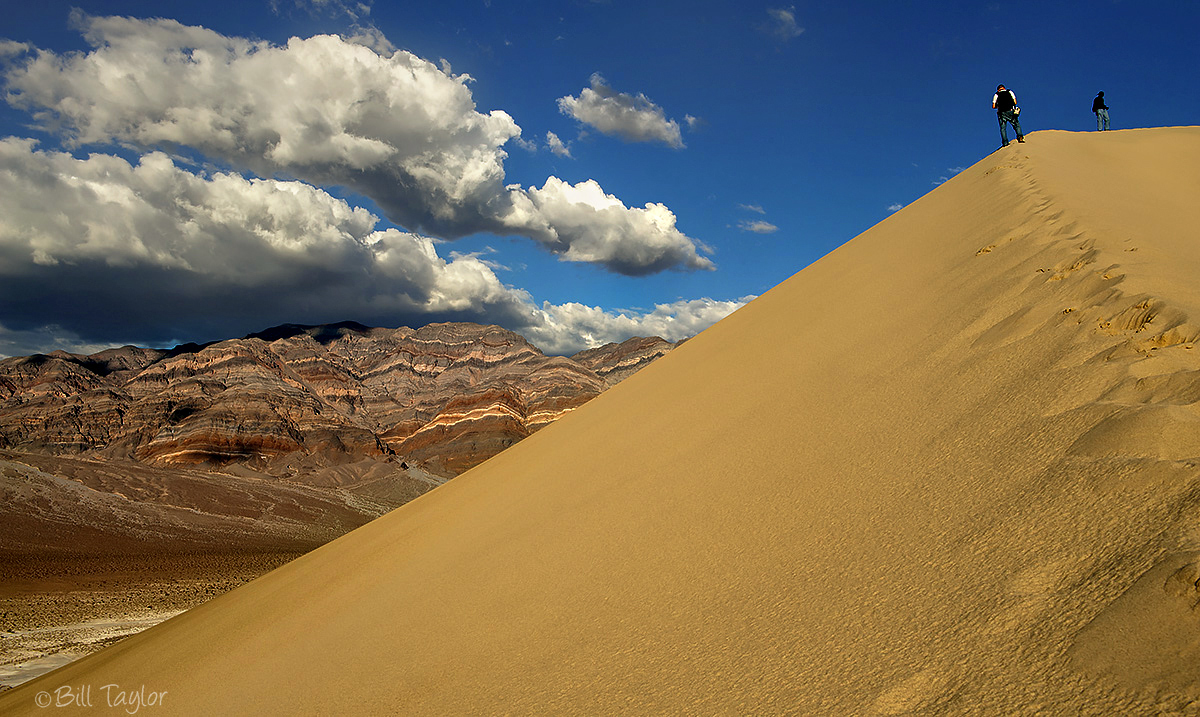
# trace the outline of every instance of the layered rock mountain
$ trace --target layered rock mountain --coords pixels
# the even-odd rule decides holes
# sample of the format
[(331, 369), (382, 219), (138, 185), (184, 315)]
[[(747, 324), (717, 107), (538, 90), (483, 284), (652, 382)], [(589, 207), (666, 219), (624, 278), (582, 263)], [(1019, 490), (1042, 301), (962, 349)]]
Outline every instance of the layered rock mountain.
[(572, 359), (592, 370), (610, 386), (618, 383), (672, 350), (679, 344), (669, 342), (659, 337), (635, 337), (621, 343), (611, 343), (575, 354)]
[[(286, 482), (309, 488), (341, 491), (337, 502), (351, 512), (317, 505), (310, 512), (339, 517), (318, 535), (296, 528), (315, 543), (363, 522), (478, 464), (581, 405), (675, 346), (660, 339), (633, 339), (568, 357), (547, 356), (519, 335), (495, 326), (447, 322), (418, 328), (373, 328), (347, 322), (320, 326), (284, 325), (238, 339), (165, 350), (125, 347), (85, 356), (61, 352), (0, 360), (0, 447), (11, 462), (26, 454), (25, 469), (7, 471), (8, 483), (69, 472), (75, 481), (94, 488), (103, 484), (83, 474), (112, 473), (113, 464), (125, 464), (128, 483), (171, 482), (193, 498), (180, 499), (164, 489), (164, 504), (194, 510), (204, 501), (195, 483), (208, 474), (217, 516), (236, 513), (234, 493), (257, 494)], [(17, 503), (33, 494), (10, 490)], [(229, 482), (255, 481), (253, 490)], [(267, 495), (249, 503), (269, 505)], [(52, 481), (38, 489), (55, 493)]]

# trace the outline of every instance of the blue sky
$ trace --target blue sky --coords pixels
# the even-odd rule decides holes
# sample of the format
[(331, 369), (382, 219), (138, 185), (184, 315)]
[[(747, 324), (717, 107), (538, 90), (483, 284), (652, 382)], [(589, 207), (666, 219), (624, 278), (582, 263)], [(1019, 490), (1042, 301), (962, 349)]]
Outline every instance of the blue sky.
[(267, 0), (178, 4), (49, 0), (6, 7), (0, 50), (5, 99), (0, 116), (0, 356), (64, 349), (83, 353), (126, 343), (157, 346), (238, 336), (276, 324), (353, 320), (386, 327), (457, 319), (501, 324), (560, 354), (639, 334), (681, 339), (709, 325), (996, 149), (1000, 141), (990, 96), (1001, 81), (1017, 93), (1025, 129), (1095, 130), (1090, 101), (1104, 89), (1115, 129), (1196, 124), (1200, 103), (1194, 84), (1200, 4), (1191, 1), (1009, 2), (682, 2), (447, 0), (436, 3)]

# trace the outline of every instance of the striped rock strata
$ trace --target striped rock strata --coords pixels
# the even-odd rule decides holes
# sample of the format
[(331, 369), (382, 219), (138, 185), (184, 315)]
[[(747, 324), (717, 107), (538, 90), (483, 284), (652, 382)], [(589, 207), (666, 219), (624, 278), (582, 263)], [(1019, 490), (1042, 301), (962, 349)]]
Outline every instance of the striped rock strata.
[(579, 358), (548, 357), (516, 334), (493, 326), (460, 323), (386, 330), (349, 323), (315, 327), (283, 326), (243, 338), (164, 351), (126, 347), (83, 357), (62, 352), (0, 360), (0, 552), (33, 553), (309, 549), (371, 520), (481, 462), (575, 408), (674, 346), (660, 339), (634, 339), (587, 352)]
[(128, 347), (83, 357), (62, 352), (0, 361), (0, 448), (42, 453), (130, 459), (155, 466), (244, 464), (270, 474), (295, 474), (300, 463), (342, 464), (363, 458), (400, 459), (446, 477), (460, 473), (574, 409), (674, 346), (660, 339), (636, 339), (588, 351), (574, 358), (548, 357), (518, 335), (497, 327), (461, 323), (386, 330), (349, 323), (315, 327), (283, 326), (244, 338), (166, 352)]

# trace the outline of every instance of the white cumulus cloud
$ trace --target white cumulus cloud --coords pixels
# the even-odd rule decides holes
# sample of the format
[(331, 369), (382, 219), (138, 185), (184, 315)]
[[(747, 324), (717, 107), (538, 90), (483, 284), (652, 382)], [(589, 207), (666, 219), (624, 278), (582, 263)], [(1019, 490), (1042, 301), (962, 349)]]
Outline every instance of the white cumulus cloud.
[(756, 297), (748, 296), (735, 301), (717, 301), (705, 298), (658, 305), (649, 312), (614, 312), (578, 303), (570, 303), (559, 305), (544, 304), (534, 317), (534, 321), (521, 332), (531, 341), (548, 353), (569, 354), (608, 343), (622, 341), (635, 336), (659, 336), (671, 341), (678, 341), (696, 335)]
[(82, 160), (65, 153), (36, 150), (31, 140), (0, 139), (0, 323), (15, 331), (53, 325), (74, 332), (86, 340), (141, 331), (153, 336), (225, 333), (267, 322), (339, 320), (346, 317), (436, 316), (465, 311), (476, 316), (527, 314), (528, 294), (503, 286), (490, 267), (475, 256), (441, 259), (433, 239), (393, 229), (379, 229), (377, 217), (303, 182), (251, 179), (225, 172), (202, 178), (178, 167), (163, 153), (150, 153), (134, 166), (119, 157), (96, 154)]
[[(671, 254), (685, 261), (675, 266), (661, 262), (661, 234), (619, 236), (622, 246), (598, 251), (596, 232), (574, 224), (557, 226), (519, 186), (505, 184), (505, 143), (520, 139), (520, 128), (505, 111), (478, 112), (468, 85), (471, 79), (391, 46), (380, 33), (364, 31), (351, 38), (324, 36), (293, 38), (282, 46), (225, 35), (172, 21), (78, 15), (73, 18), (93, 50), (60, 54), (45, 50), (11, 64), (4, 77), (9, 103), (32, 112), (43, 128), (60, 134), (71, 147), (117, 143), (144, 151), (182, 146), (263, 177), (286, 176), (322, 186), (340, 185), (371, 198), (397, 225), (450, 240), (478, 232), (528, 236), (565, 259), (593, 262), (613, 271), (637, 274), (668, 268), (711, 268), (711, 261), (694, 259), (699, 243), (676, 231), (672, 240), (687, 245)], [(604, 216), (619, 226), (653, 228), (633, 209), (627, 218), (611, 211)], [(651, 248), (638, 254), (625, 245), (645, 240)], [(651, 265), (629, 264), (634, 255), (646, 256)]]
[[(529, 213), (546, 221), (547, 237), (542, 240), (565, 260), (604, 264), (621, 273), (631, 275), (647, 274), (675, 267), (695, 269), (712, 269), (712, 262), (698, 253), (696, 243), (677, 229), (675, 215), (663, 204), (648, 203), (642, 208), (628, 208), (617, 198), (604, 192), (600, 185), (591, 180), (572, 185), (551, 176), (542, 188), (530, 188), (526, 193), (529, 199)], [(558, 231), (564, 231), (570, 240), (555, 246)], [(699, 245), (699, 251), (710, 251), (703, 245)]]
[[(380, 226), (377, 217), (304, 182), (249, 178), (233, 173), (193, 174), (162, 153), (147, 153), (137, 164), (103, 153), (80, 159), (65, 152), (39, 150), (31, 139), (0, 139), (0, 353), (17, 354), (62, 347), (87, 353), (113, 341), (169, 346), (169, 341), (226, 338), (285, 322), (322, 323), (350, 318), (375, 325), (422, 324), (437, 320), (464, 320), (499, 324), (524, 333), (547, 351), (570, 352), (645, 332), (683, 339), (717, 320), (741, 303), (700, 300), (662, 307), (644, 314), (580, 310), (575, 304), (536, 306), (527, 291), (505, 285), (496, 274), (496, 265), (477, 254), (439, 255), (436, 239)], [(571, 247), (571, 251), (618, 251), (605, 259), (632, 265), (670, 263), (680, 246), (672, 237), (674, 217), (660, 204), (630, 211), (592, 182), (573, 186), (554, 180), (528, 196), (568, 224), (586, 222), (586, 214), (610, 212), (647, 227), (629, 227), (663, 239), (652, 257), (638, 255), (646, 247), (598, 236)]]
[(29, 52), (32, 48), (27, 44), (0, 38), (0, 60), (9, 57), (18, 56)]
[(581, 91), (579, 97), (568, 96), (558, 99), (560, 111), (586, 125), (594, 128), (604, 134), (618, 136), (630, 142), (661, 142), (675, 148), (684, 148), (679, 123), (666, 118), (664, 110), (642, 94), (634, 95), (617, 92), (611, 88), (600, 74), (596, 73), (590, 78), (590, 86)]

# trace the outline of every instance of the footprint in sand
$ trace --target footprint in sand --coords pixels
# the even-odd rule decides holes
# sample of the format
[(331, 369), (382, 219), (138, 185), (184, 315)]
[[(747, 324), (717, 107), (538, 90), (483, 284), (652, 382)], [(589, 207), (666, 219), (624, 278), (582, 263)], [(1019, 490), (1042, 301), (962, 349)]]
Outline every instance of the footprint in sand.
[(1025, 596), (1033, 596), (1053, 594), (1069, 586), (1071, 582), (1073, 562), (1065, 559), (1061, 559), (1033, 565), (1026, 568), (1015, 574), (1009, 583), (1009, 592), (1016, 595)]
[(1133, 458), (1172, 461), (1190, 460), (1200, 456), (1200, 417), (1191, 406), (1165, 405), (1149, 405), (1122, 410), (1102, 420), (1081, 436), (1067, 451), (1071, 455), (1126, 459)]
[(1164, 582), (1164, 591), (1169, 595), (1186, 599), (1191, 603), (1192, 610), (1196, 611), (1200, 606), (1200, 564), (1191, 562), (1178, 569)]
[(1200, 567), (1197, 563), (1198, 553), (1192, 552), (1166, 555), (1143, 574), (1121, 595), (1109, 604), (1076, 634), (1067, 654), (1070, 664), (1082, 673), (1107, 679), (1129, 690), (1161, 692), (1165, 690), (1193, 693), (1197, 671), (1200, 666), (1200, 624), (1197, 620), (1197, 603), (1200, 599)]
[(884, 715), (901, 715), (930, 708), (947, 701), (953, 696), (950, 686), (950, 681), (944, 674), (932, 669), (926, 669), (908, 678), (892, 688), (886, 690), (877, 697), (872, 706), (874, 713)]
[(1146, 299), (1127, 308), (1108, 319), (1099, 323), (1099, 327), (1102, 332), (1112, 335), (1128, 332), (1136, 333), (1144, 330), (1157, 316), (1162, 308), (1162, 304), (1151, 299)]

